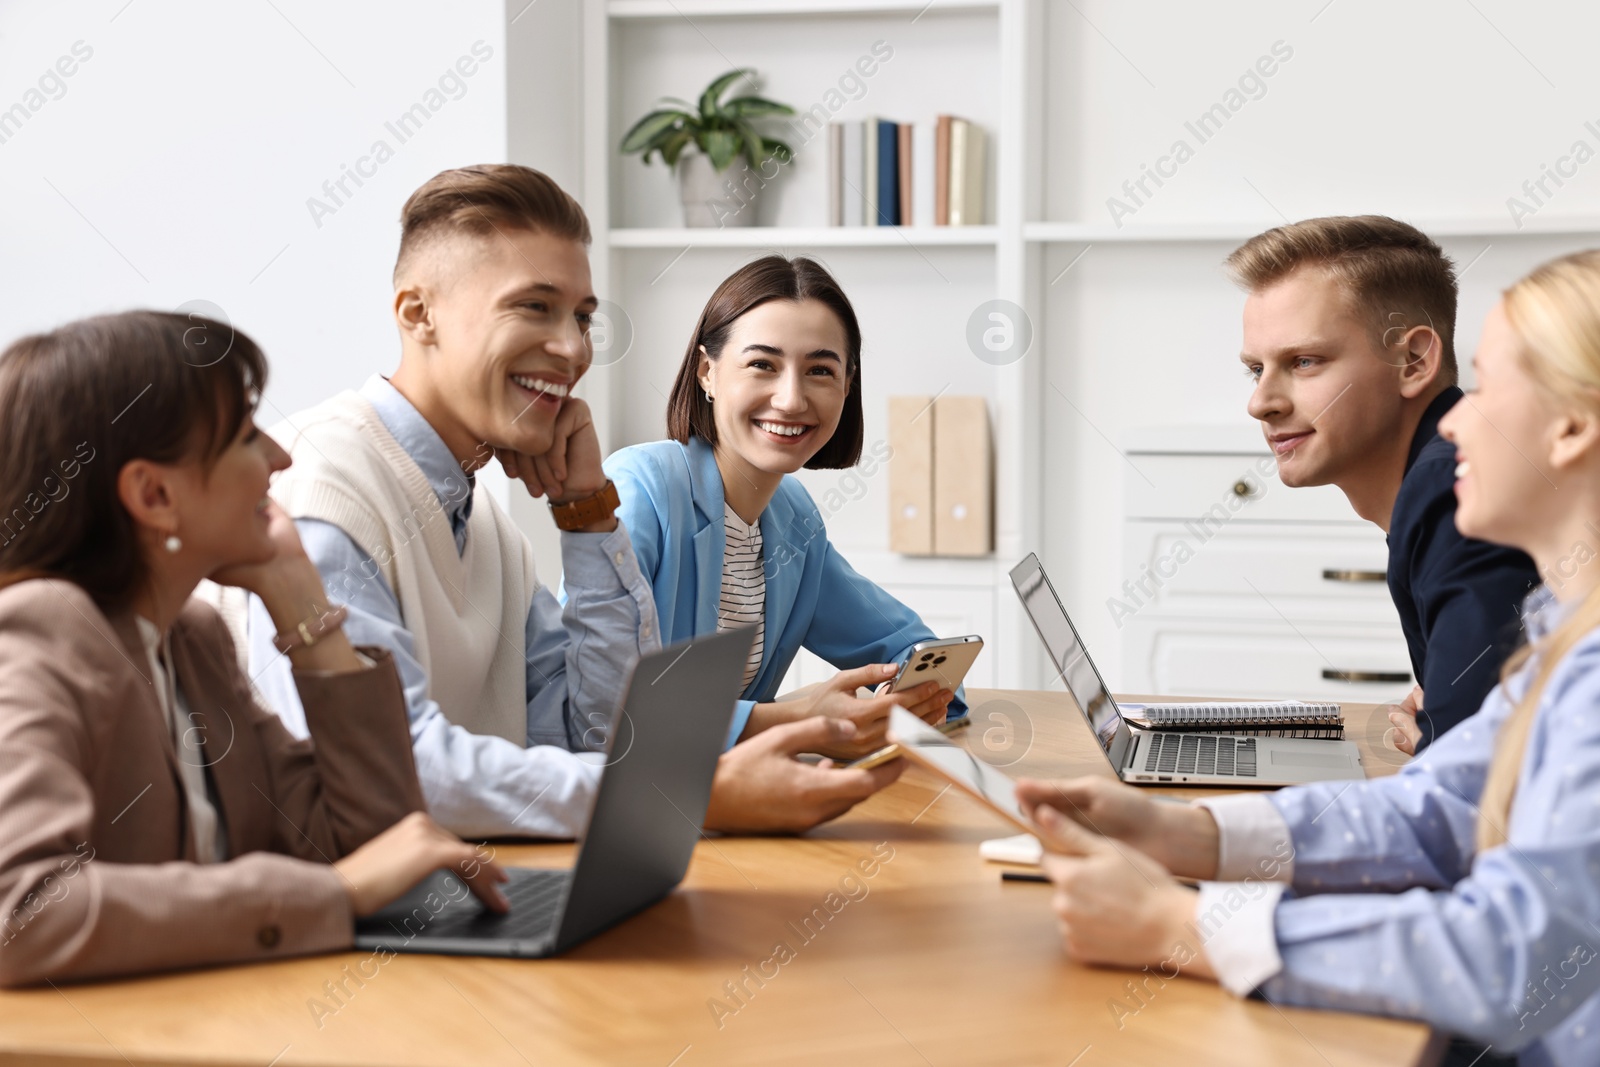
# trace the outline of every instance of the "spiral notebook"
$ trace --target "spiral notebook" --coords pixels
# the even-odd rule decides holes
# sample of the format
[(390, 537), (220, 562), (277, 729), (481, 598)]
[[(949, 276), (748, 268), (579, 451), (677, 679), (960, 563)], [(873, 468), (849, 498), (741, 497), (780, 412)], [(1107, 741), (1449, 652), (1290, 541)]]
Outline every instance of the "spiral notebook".
[(1149, 729), (1167, 731), (1205, 731), (1224, 730), (1231, 734), (1247, 736), (1271, 736), (1338, 740), (1344, 737), (1344, 725), (1341, 706), (1337, 703), (1286, 701), (1152, 703), (1148, 704), (1120, 703), (1119, 707), (1130, 724)]

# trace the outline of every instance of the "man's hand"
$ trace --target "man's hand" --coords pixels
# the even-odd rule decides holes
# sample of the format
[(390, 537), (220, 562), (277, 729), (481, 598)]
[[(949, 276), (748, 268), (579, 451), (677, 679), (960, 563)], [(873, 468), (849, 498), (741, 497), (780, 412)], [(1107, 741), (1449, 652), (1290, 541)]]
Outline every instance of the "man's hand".
[(1180, 971), (1199, 977), (1215, 978), (1201, 945), (1195, 944), (1185, 925), (1193, 920), (1198, 893), (1175, 882), (1165, 867), (1143, 852), (1093, 833), (1048, 804), (1038, 804), (1031, 812), (1046, 850), (1041, 865), (1055, 887), (1053, 905), (1065, 952), (1080, 962), (1128, 967), (1159, 967), (1167, 978)]
[[(607, 480), (601, 464), (601, 451), (591, 412), (584, 400), (569, 396), (554, 421), (550, 450), (538, 455), (530, 455), (506, 449), (495, 449), (494, 453), (508, 477), (521, 480), (533, 497), (546, 496), (553, 505), (588, 498), (603, 488)], [(610, 532), (618, 525), (614, 516), (584, 528), (584, 532)]]
[(1204, 808), (1159, 802), (1135, 787), (1108, 778), (1085, 777), (1053, 781), (1022, 779), (1017, 782), (1018, 803), (1025, 812), (1042, 808), (1057, 810), (1095, 834), (1130, 844), (1179, 876), (1205, 880), (1216, 878), (1221, 838), (1214, 818)]
[(884, 746), (890, 708), (903, 706), (932, 724), (943, 723), (953, 692), (931, 681), (897, 694), (882, 693), (866, 698), (856, 696), (858, 688), (878, 686), (898, 670), (894, 664), (876, 664), (840, 672), (799, 699), (755, 705), (741, 740), (753, 737), (774, 726), (820, 716), (852, 722), (857, 729), (848, 741), (814, 750), (829, 757), (846, 760), (858, 758)]
[[(1410, 693), (1397, 705), (1388, 705), (1388, 718), (1393, 727), (1393, 743), (1398, 750), (1409, 756), (1415, 756), (1418, 744), (1422, 741), (1422, 732), (1416, 721), (1417, 714), (1423, 709), (1424, 691), (1420, 686), (1414, 686)], [(1386, 732), (1386, 740), (1391, 735)]]
[(832, 819), (900, 777), (906, 761), (897, 759), (869, 770), (848, 770), (835, 767), (828, 761), (813, 766), (793, 758), (800, 752), (814, 752), (844, 744), (856, 730), (853, 722), (817, 717), (800, 722), (776, 726), (734, 746), (720, 757), (705, 822), (706, 829), (748, 833), (798, 833)]

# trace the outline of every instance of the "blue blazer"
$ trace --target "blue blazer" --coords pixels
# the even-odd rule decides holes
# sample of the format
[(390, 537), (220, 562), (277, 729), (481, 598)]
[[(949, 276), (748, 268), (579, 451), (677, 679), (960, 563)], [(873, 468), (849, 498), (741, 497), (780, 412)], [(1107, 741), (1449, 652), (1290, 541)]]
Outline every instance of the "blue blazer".
[[(840, 670), (905, 659), (914, 643), (936, 637), (915, 612), (853, 569), (828, 540), (821, 514), (798, 479), (787, 475), (760, 518), (766, 587), (764, 652), (760, 669), (739, 702), (729, 734), (730, 746), (743, 731), (754, 703), (771, 701), (800, 647), (805, 647)], [(717, 631), (725, 541), (724, 486), (710, 445), (695, 436), (685, 445), (668, 440), (622, 448), (604, 462), (604, 470), (615, 482), (621, 501), (619, 516), (627, 527), (641, 571), (653, 589), (664, 645)], [(951, 705), (951, 718), (966, 712), (960, 691)]]

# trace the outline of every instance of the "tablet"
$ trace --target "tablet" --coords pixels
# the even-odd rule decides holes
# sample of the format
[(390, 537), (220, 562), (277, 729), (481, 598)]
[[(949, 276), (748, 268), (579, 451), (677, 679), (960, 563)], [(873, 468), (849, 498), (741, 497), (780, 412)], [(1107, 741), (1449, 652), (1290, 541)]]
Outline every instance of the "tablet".
[(1031, 834), (1040, 832), (1019, 807), (1013, 780), (907, 710), (895, 706), (891, 711), (887, 738), (900, 746), (902, 756), (942, 777), (1018, 828)]

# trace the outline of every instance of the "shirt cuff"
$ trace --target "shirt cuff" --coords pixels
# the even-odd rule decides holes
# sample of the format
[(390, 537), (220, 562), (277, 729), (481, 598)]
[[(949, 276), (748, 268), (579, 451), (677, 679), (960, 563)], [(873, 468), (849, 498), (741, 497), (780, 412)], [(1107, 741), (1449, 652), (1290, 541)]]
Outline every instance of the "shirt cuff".
[(606, 533), (561, 532), (563, 583), (569, 601), (580, 589), (586, 595), (598, 594), (603, 597), (625, 593), (633, 597), (640, 612), (639, 633), (642, 652), (648, 652), (660, 647), (653, 590), (642, 574), (627, 528), (619, 517), (617, 530)]
[(736, 744), (745, 729), (756, 702), (748, 700), (739, 700), (736, 704), (725, 746), (725, 750), (730, 749)]
[(1204, 882), (1200, 884), (1195, 921), (1203, 940), (1205, 954), (1219, 983), (1233, 995), (1245, 997), (1284, 968), (1276, 941), (1275, 910), (1286, 886), (1255, 881), (1250, 883), (1228, 882)]
[(1209, 810), (1219, 829), (1218, 879), (1224, 881), (1256, 880), (1291, 883), (1293, 875), (1293, 849), (1289, 826), (1275, 806), (1264, 794), (1246, 793), (1196, 800), (1194, 805)]

